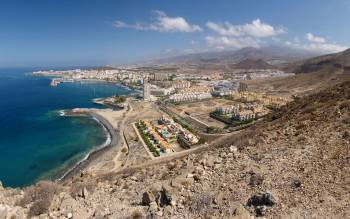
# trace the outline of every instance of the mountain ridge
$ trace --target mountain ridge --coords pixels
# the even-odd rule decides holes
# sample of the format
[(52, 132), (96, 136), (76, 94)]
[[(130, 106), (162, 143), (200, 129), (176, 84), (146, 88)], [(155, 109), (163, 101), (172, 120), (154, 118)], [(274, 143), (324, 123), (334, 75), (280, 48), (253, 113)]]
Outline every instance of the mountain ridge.
[(154, 64), (185, 64), (218, 63), (235, 64), (242, 61), (246, 59), (261, 59), (273, 65), (281, 65), (295, 61), (301, 60), (307, 58), (314, 57), (321, 54), (317, 53), (298, 49), (292, 49), (287, 47), (277, 46), (267, 46), (259, 48), (251, 47), (246, 47), (238, 50), (215, 52), (207, 52), (182, 55), (159, 59), (153, 61)]

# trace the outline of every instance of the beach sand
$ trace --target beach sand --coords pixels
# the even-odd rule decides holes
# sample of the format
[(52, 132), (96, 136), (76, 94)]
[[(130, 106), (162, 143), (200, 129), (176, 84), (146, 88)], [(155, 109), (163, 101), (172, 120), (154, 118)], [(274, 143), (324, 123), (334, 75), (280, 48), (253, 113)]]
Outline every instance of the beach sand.
[(66, 115), (70, 116), (79, 115), (85, 115), (93, 117), (103, 125), (107, 133), (110, 137), (110, 143), (102, 148), (98, 148), (88, 154), (87, 157), (78, 163), (72, 168), (65, 173), (65, 175), (58, 180), (63, 181), (70, 178), (83, 170), (85, 171), (97, 173), (98, 172), (104, 172), (111, 169), (111, 168), (116, 169), (122, 165), (118, 158), (120, 158), (122, 152), (121, 151), (125, 144), (124, 140), (120, 132), (122, 128), (122, 122), (126, 115), (128, 111), (126, 109), (118, 111), (114, 111), (110, 109), (74, 109), (70, 111), (66, 111)]

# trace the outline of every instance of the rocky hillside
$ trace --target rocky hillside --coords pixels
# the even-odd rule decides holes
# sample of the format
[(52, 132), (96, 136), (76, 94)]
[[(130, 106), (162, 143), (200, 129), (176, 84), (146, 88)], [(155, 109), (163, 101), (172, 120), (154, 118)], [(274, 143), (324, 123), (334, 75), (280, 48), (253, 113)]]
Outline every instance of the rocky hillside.
[(305, 61), (297, 62), (292, 64), (286, 68), (289, 72), (290, 71), (294, 72), (298, 74), (300, 73), (323, 72), (337, 72), (342, 71), (340, 72), (350, 73), (350, 49), (349, 49), (342, 52), (334, 54), (327, 55), (309, 59)]
[(272, 69), (277, 68), (273, 66), (264, 61), (265, 60), (259, 59), (246, 59), (242, 61), (236, 64), (235, 63), (235, 68), (240, 69)]
[(22, 190), (0, 189), (0, 218), (10, 218), (24, 215), (55, 218), (248, 218), (263, 216), (269, 218), (281, 217), (302, 218), (344, 218), (350, 216), (350, 81), (315, 94), (296, 100), (279, 111), (268, 116), (260, 123), (243, 131), (217, 140), (207, 150), (185, 156), (180, 159), (149, 165), (139, 168), (129, 168), (117, 173), (107, 173), (103, 175), (96, 175), (92, 173), (83, 173), (62, 184), (43, 182)]
[(246, 82), (252, 90), (265, 91), (272, 91), (280, 93), (308, 93), (323, 89), (340, 83), (350, 79), (350, 49), (343, 52), (339, 53), (316, 57), (304, 61), (296, 62), (283, 69), (284, 71), (297, 73), (294, 77), (280, 78), (275, 78), (263, 80), (249, 81)]

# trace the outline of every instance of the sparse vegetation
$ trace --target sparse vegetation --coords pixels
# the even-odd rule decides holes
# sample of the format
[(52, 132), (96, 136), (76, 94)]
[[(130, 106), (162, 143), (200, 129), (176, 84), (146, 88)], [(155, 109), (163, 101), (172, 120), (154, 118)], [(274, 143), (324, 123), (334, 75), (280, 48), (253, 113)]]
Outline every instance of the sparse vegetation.
[(143, 122), (141, 121), (136, 124), (136, 128), (137, 127), (142, 138), (148, 147), (151, 152), (152, 152), (155, 157), (161, 156), (160, 155), (160, 154), (158, 150), (154, 147), (150, 140), (150, 136), (146, 133), (145, 132), (145, 128), (146, 128)]
[(22, 199), (16, 204), (23, 207), (25, 207), (29, 205), (29, 216), (30, 218), (47, 212), (50, 206), (52, 200), (55, 194), (57, 194), (61, 191), (61, 187), (57, 184), (53, 182), (43, 181), (42, 181), (24, 190), (24, 195)]
[(186, 123), (184, 122), (180, 119), (177, 119), (175, 116), (171, 118), (175, 121), (173, 122), (175, 122), (179, 124), (184, 128), (193, 133), (195, 133), (197, 132)]
[(116, 104), (120, 104), (125, 102), (126, 101), (126, 97), (124, 96), (115, 95), (114, 98), (114, 103)]

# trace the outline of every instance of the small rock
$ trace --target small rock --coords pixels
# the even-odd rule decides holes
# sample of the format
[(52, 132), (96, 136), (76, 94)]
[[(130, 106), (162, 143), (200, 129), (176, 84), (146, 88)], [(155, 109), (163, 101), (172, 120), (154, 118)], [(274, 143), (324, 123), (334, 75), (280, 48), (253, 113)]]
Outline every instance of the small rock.
[(155, 202), (155, 198), (153, 194), (152, 193), (147, 191), (148, 192), (144, 192), (142, 198), (142, 205), (149, 206), (151, 202)]
[(276, 203), (275, 199), (274, 198), (271, 193), (267, 192), (268, 193), (261, 193), (257, 195), (253, 195), (252, 197), (248, 199), (247, 204), (248, 207), (254, 206), (256, 214), (258, 216), (263, 216), (266, 210), (266, 207), (271, 207), (275, 205)]
[(229, 149), (230, 152), (234, 154), (238, 152), (238, 148), (236, 146), (232, 145), (231, 145)]
[(209, 167), (213, 167), (214, 165), (214, 157), (212, 156), (208, 156), (207, 160), (206, 161), (206, 166)]
[(250, 178), (249, 185), (253, 187), (260, 185), (261, 185), (264, 179), (262, 175), (258, 173), (252, 173)]
[(216, 164), (221, 164), (222, 160), (221, 158), (217, 158), (214, 162)]
[(249, 212), (245, 209), (243, 205), (239, 203), (234, 203), (234, 208), (233, 215), (232, 219), (249, 219), (251, 218)]
[(136, 176), (131, 176), (130, 179), (137, 182), (138, 180)]
[(158, 206), (156, 202), (154, 201), (150, 203), (149, 206), (149, 211), (154, 213), (158, 211)]
[(226, 152), (221, 152), (220, 155), (221, 158), (226, 158), (227, 156)]
[(270, 207), (276, 204), (275, 200), (271, 193), (267, 192), (265, 193), (261, 193), (257, 195), (253, 195), (252, 197), (248, 199), (247, 204), (247, 206), (268, 206)]
[(201, 181), (201, 177), (200, 176), (196, 174), (196, 175), (193, 176), (194, 180), (197, 182)]
[(223, 203), (224, 197), (224, 193), (222, 192), (220, 192), (216, 194), (213, 200), (213, 203), (217, 205), (222, 205)]
[(167, 188), (163, 187), (161, 191), (158, 194), (157, 202), (160, 207), (162, 207), (167, 206), (171, 204), (172, 198), (170, 191)]
[(172, 207), (170, 206), (168, 206), (164, 208), (163, 212), (164, 216), (168, 216), (172, 215), (173, 211)]
[(255, 208), (256, 216), (261, 217), (265, 215), (267, 209), (266, 206), (258, 206)]
[(159, 211), (155, 214), (157, 214), (157, 216), (162, 217), (163, 215), (163, 211)]
[(87, 189), (86, 188), (85, 186), (82, 190), (81, 195), (84, 199), (87, 198), (89, 193)]
[(302, 182), (300, 180), (296, 179), (294, 181), (293, 179), (292, 186), (294, 188), (300, 188), (302, 186)]
[(187, 178), (193, 178), (195, 176), (193, 174), (189, 173), (188, 175), (187, 173)]
[(73, 214), (72, 213), (68, 213), (67, 216), (68, 219), (69, 219), (73, 218)]

